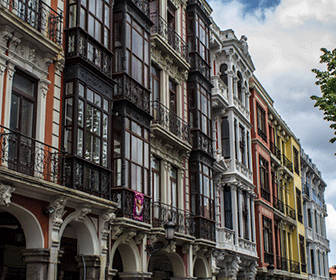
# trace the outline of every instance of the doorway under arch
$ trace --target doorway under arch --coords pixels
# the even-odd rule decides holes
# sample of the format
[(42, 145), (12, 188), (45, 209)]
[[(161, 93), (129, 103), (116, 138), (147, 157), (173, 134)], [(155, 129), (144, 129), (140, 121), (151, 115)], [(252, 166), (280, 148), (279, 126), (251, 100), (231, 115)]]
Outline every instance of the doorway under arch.
[(178, 254), (174, 253), (167, 253), (161, 251), (151, 256), (149, 261), (148, 270), (150, 272), (152, 272), (152, 280), (166, 280), (170, 279), (174, 277), (179, 278), (185, 277), (185, 271), (184, 264), (182, 258)]

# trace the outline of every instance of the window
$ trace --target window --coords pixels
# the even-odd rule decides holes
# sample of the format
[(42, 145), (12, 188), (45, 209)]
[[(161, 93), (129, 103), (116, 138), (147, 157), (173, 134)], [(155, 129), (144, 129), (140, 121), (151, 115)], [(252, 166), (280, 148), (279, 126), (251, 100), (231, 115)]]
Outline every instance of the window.
[(243, 126), (239, 125), (240, 134), (239, 135), (239, 143), (241, 158), (241, 163), (245, 165), (246, 167), (246, 162), (245, 147), (246, 143), (245, 138), (245, 130)]
[(301, 191), (296, 188), (296, 196), (297, 210), (298, 218), (299, 222), (303, 222), (302, 210), (301, 195)]
[(170, 170), (170, 181), (171, 201), (171, 205), (176, 208), (178, 208), (178, 172), (176, 167), (172, 166)]
[(220, 77), (222, 81), (223, 81), (226, 86), (227, 88), (228, 86), (228, 76), (226, 72), (227, 72), (228, 68), (227, 64), (222, 64), (220, 67)]
[(311, 273), (314, 274), (315, 274), (315, 262), (314, 255), (314, 251), (312, 248), (310, 251), (311, 266)]
[[(300, 267), (305, 268), (304, 263), (305, 265), (306, 264), (305, 251), (304, 237), (301, 235), (299, 235), (299, 239), (300, 253), (300, 259), (302, 265), (303, 263), (303, 265)], [(307, 272), (305, 271), (304, 271), (302, 272)]]
[(247, 156), (248, 168), (251, 169), (250, 162), (250, 139), (249, 132), (247, 132)]
[(245, 191), (243, 191), (243, 207), (242, 211), (243, 217), (242, 215), (243, 223), (243, 233), (244, 239), (248, 240), (249, 238), (248, 229), (248, 205), (247, 192)]
[(270, 201), (269, 181), (269, 165), (268, 163), (263, 157), (259, 155), (259, 175), (260, 185), (262, 197), (269, 201)]
[(214, 192), (212, 178), (212, 170), (206, 165), (202, 163), (199, 163), (200, 173), (199, 179), (200, 190), (201, 212), (202, 216), (206, 218), (213, 219), (214, 219), (213, 207), (214, 205)]
[(149, 133), (148, 129), (144, 128), (134, 121), (127, 118), (125, 120), (125, 186), (142, 193), (149, 195), (149, 156)]
[(17, 71), (14, 75), (12, 89), (11, 101), (10, 118), (10, 129), (17, 131), (28, 137), (34, 137), (35, 129), (34, 125), (35, 121), (36, 101), (36, 81), (27, 76)]
[(316, 233), (319, 233), (318, 224), (319, 224), (318, 221), (318, 217), (316, 209), (314, 213), (315, 213), (315, 229)]
[(308, 223), (308, 227), (311, 228), (312, 228), (312, 220), (311, 209), (309, 208), (307, 209)]
[(160, 102), (160, 69), (153, 65), (151, 67), (151, 79), (152, 77), (151, 87), (152, 101), (155, 102)]
[[(79, 5), (79, 26), (84, 30), (91, 36), (96, 40), (102, 44), (107, 48), (110, 48), (111, 32), (111, 5), (109, 0), (81, 0)], [(75, 0), (69, 1), (68, 24), (69, 29), (70, 28), (74, 27), (78, 24), (76, 22), (77, 4)]]
[(209, 30), (205, 23), (200, 17), (196, 15), (196, 50), (204, 60), (208, 63), (209, 61)]
[(152, 166), (152, 198), (154, 202), (160, 201), (160, 179), (161, 181), (160, 175), (161, 171), (160, 164), (160, 160), (157, 158), (153, 156), (152, 159), (151, 168)]
[[(272, 221), (268, 218), (264, 216), (263, 217), (263, 234), (264, 248), (264, 252), (270, 254), (274, 253), (273, 252), (272, 232)], [(268, 260), (268, 263), (270, 263), (270, 260)]]
[(263, 108), (258, 104), (257, 105), (257, 123), (258, 135), (266, 142), (267, 142), (266, 129), (265, 112)]
[(171, 113), (177, 113), (177, 86), (176, 82), (175, 82), (171, 79), (169, 79), (169, 109)]
[(295, 173), (299, 175), (299, 154), (296, 148), (294, 147), (293, 146), (294, 162), (294, 167)]
[(235, 159), (238, 160), (238, 156), (237, 143), (238, 139), (237, 138), (237, 121), (235, 118), (234, 123), (234, 137), (235, 153)]
[(71, 147), (72, 145), (71, 132), (72, 128), (76, 128), (75, 134), (76, 140), (74, 150), (73, 152), (78, 156), (87, 160), (103, 166), (108, 167), (108, 138), (109, 116), (109, 101), (101, 95), (81, 83), (78, 83), (78, 100), (76, 110), (73, 110), (73, 103), (75, 84), (74, 82), (66, 83), (65, 114), (65, 147), (68, 152), (72, 151)]
[[(126, 14), (126, 24), (125, 37), (126, 55), (125, 53), (126, 61), (126, 72), (135, 80), (146, 88), (149, 88), (149, 71), (150, 61), (149, 56), (150, 52), (149, 47), (149, 34), (146, 29), (139, 24), (128, 14)], [(122, 49), (122, 45), (116, 40), (115, 44), (116, 50), (116, 58), (118, 62), (122, 57), (120, 52)], [(118, 26), (119, 30), (115, 29), (115, 34), (120, 33), (122, 29), (120, 25), (122, 20), (121, 15), (116, 17), (116, 26)], [(117, 35), (121, 37), (122, 37), (122, 34)]]
[(242, 88), (243, 80), (242, 75), (238, 70), (237, 75), (238, 80), (237, 82), (238, 98), (238, 99), (241, 103), (243, 100), (243, 95)]
[(198, 105), (200, 116), (200, 128), (203, 133), (210, 137), (212, 132), (211, 129), (211, 104), (210, 95), (208, 94), (203, 86), (199, 85), (199, 94)]
[(221, 130), (222, 154), (225, 159), (231, 158), (230, 157), (230, 134), (229, 123), (227, 117), (224, 117), (222, 120), (222, 125)]
[(226, 228), (233, 229), (232, 218), (232, 204), (231, 189), (229, 186), (225, 186), (224, 189), (224, 208), (225, 226)]

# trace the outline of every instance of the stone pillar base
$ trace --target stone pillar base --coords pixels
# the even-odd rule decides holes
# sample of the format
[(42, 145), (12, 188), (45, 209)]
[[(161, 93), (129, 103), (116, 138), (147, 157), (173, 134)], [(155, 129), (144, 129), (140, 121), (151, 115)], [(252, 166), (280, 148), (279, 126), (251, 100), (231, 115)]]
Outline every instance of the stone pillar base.
[(86, 275), (86, 280), (94, 280), (99, 279), (100, 275), (100, 258), (97, 256), (86, 256), (82, 255), (77, 257), (77, 260), (79, 264), (80, 276), (80, 280), (84, 279), (84, 272)]
[(29, 280), (44, 280), (48, 278), (48, 269), (50, 253), (48, 249), (40, 248), (42, 249), (28, 249), (24, 250), (22, 256), (23, 254), (24, 261), (26, 264), (26, 279)]

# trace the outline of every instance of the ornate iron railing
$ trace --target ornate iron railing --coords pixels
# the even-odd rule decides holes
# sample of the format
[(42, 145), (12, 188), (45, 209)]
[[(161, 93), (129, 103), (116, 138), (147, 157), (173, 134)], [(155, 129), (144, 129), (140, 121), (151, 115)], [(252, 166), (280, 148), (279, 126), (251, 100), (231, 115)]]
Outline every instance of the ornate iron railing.
[(114, 188), (116, 189), (112, 189), (112, 201), (117, 202), (118, 206), (117, 215), (119, 217), (123, 217), (140, 221), (147, 223), (150, 223), (150, 209), (151, 205), (150, 198), (146, 196), (144, 196), (142, 219), (143, 220), (135, 219), (134, 213), (135, 193), (133, 190), (132, 190), (124, 188)]
[(58, 149), (26, 136), (16, 131), (0, 126), (0, 164), (12, 170), (28, 175), (40, 178), (54, 183), (63, 184), (63, 165), (65, 154)]
[(114, 100), (118, 100), (125, 99), (129, 101), (135, 105), (140, 109), (150, 114), (150, 94), (149, 90), (145, 88), (126, 74), (120, 74), (114, 76), (114, 80), (117, 82), (117, 86), (114, 92)]
[(62, 43), (62, 12), (56, 11), (46, 4), (45, 2), (36, 0), (35, 1), (17, 0), (0, 0), (0, 8), (2, 7), (14, 14), (23, 21), (39, 32), (50, 40), (59, 45), (63, 44)]
[(300, 263), (296, 261), (290, 260), (290, 272), (299, 274), (300, 272)]
[(266, 131), (265, 133), (262, 129), (258, 128), (258, 135), (266, 142), (267, 142), (267, 138)]
[(212, 140), (208, 137), (202, 133), (198, 131), (194, 131), (194, 132), (192, 135), (192, 144), (194, 149), (202, 150), (203, 151), (211, 155), (213, 154), (213, 151)]
[(296, 213), (295, 209), (294, 209), (288, 205), (286, 204), (285, 203), (286, 212), (287, 216), (288, 216), (293, 219), (295, 220), (296, 218)]
[(288, 268), (288, 262), (289, 260), (287, 258), (283, 257), (281, 257), (281, 270), (288, 271), (289, 266)]
[(284, 202), (279, 199), (275, 196), (273, 196), (273, 204), (274, 208), (278, 210), (283, 213), (285, 212)]
[(292, 163), (283, 153), (283, 163), (287, 169), (288, 168), (291, 172), (293, 172), (293, 168)]
[(261, 197), (270, 202), (270, 192), (267, 190), (261, 187)]
[(168, 130), (180, 139), (189, 143), (191, 143), (190, 128), (187, 122), (184, 121), (184, 120), (177, 116), (175, 112), (171, 111), (165, 106), (159, 102), (158, 101), (154, 101), (153, 103), (152, 101), (152, 109), (153, 123), (156, 124), (156, 123)]
[(151, 29), (151, 33), (154, 34), (158, 34), (165, 39), (172, 48), (181, 56), (186, 60), (188, 60), (188, 51), (187, 46), (184, 40), (177, 34), (173, 28), (169, 27), (168, 23), (157, 13), (151, 13), (151, 19), (154, 24)]
[(66, 57), (68, 58), (79, 57), (86, 61), (108, 77), (112, 77), (112, 53), (107, 49), (92, 38), (85, 32), (79, 28), (74, 28), (66, 30), (67, 37), (66, 48)]
[(212, 241), (215, 241), (215, 221), (213, 221), (206, 219), (202, 217), (195, 217), (195, 235), (197, 238), (204, 239)]
[(265, 252), (264, 253), (264, 263), (273, 264), (274, 264), (274, 255), (273, 253)]
[(132, 3), (137, 7), (138, 7), (148, 18), (150, 14), (149, 1), (147, 0), (131, 0)]
[(111, 200), (111, 178), (112, 174), (111, 170), (105, 168), (88, 161), (73, 156), (65, 158), (65, 185), (70, 188), (78, 190), (100, 197)]
[(301, 272), (302, 272), (306, 273), (307, 271), (307, 264), (305, 263), (301, 263)]
[(271, 143), (270, 146), (271, 151), (280, 161), (281, 159), (281, 152), (279, 148), (273, 143)]
[(195, 228), (193, 219), (190, 211), (179, 209), (170, 205), (165, 204), (161, 202), (154, 202), (152, 205), (152, 223), (153, 227), (164, 227), (164, 224), (171, 218), (172, 222), (176, 225), (176, 231), (183, 234), (194, 235)]

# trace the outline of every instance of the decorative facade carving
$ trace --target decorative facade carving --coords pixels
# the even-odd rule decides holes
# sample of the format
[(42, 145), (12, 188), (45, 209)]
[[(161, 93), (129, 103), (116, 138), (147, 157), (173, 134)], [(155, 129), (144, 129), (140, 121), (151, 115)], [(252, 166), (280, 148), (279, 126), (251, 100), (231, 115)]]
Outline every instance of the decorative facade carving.
[(15, 188), (9, 185), (4, 183), (0, 183), (0, 206), (3, 206), (8, 207), (11, 202), (12, 193), (15, 191)]
[(51, 220), (53, 225), (59, 227), (63, 222), (63, 217), (66, 211), (65, 212), (65, 207), (67, 200), (67, 198), (65, 197), (60, 197), (51, 202), (48, 208), (54, 211), (51, 215)]

